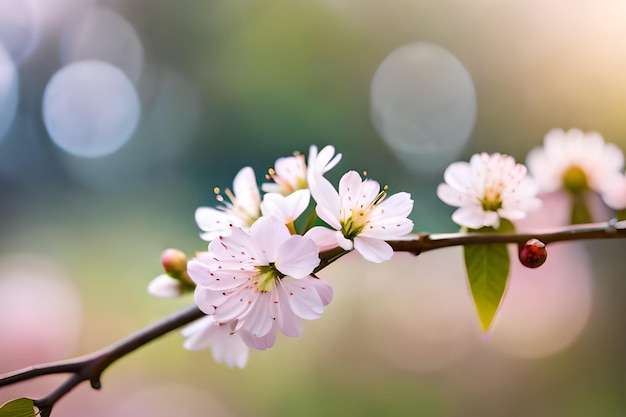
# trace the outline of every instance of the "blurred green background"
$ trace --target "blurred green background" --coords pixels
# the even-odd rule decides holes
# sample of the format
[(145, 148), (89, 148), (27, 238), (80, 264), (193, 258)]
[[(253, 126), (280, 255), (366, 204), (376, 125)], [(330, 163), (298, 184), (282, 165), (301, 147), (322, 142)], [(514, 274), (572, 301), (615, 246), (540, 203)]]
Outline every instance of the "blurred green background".
[[(91, 352), (192, 302), (150, 298), (144, 288), (161, 270), (159, 257), (163, 249), (175, 246), (190, 254), (205, 247), (192, 217), (196, 206), (215, 204), (213, 186), (228, 187), (241, 166), (254, 166), (258, 181), (278, 157), (332, 143), (344, 158), (330, 176), (333, 180), (349, 169), (364, 171), (394, 191), (411, 191), (416, 204), (412, 216), (417, 231), (452, 232), (451, 209), (436, 199), (435, 190), (445, 168), (421, 170), (404, 160), (374, 126), (371, 87), (376, 68), (397, 48), (418, 42), (437, 45), (461, 63), (471, 78), (475, 92), (475, 117), (470, 138), (462, 138), (454, 156), (464, 160), (477, 151), (509, 153), (521, 161), (552, 127), (598, 130), (605, 138), (626, 150), (626, 3), (613, 1), (515, 1), (240, 0), (24, 1), (30, 9), (19, 9), (15, 0), (0, 1), (0, 37), (13, 60), (20, 81), (17, 107), (0, 142), (0, 372)], [(65, 398), (54, 412), (61, 416), (193, 415), (212, 416), (626, 416), (626, 385), (623, 265), (618, 259), (626, 244), (606, 241), (567, 245), (536, 273), (514, 269), (509, 295), (524, 294), (494, 325), (493, 335), (481, 337), (464, 279), (460, 252), (453, 250), (416, 258), (400, 255), (388, 264), (371, 266), (350, 256), (320, 274), (335, 286), (335, 299), (319, 322), (307, 322), (302, 339), (280, 338), (272, 350), (252, 353), (246, 370), (232, 370), (214, 363), (209, 352), (184, 352), (181, 335), (173, 334), (121, 360), (105, 373), (101, 393), (82, 387)], [(69, 62), (62, 47), (93, 10), (113, 11), (133, 28), (141, 49), (133, 49), (135, 38), (117, 45), (121, 62), (132, 62), (138, 77), (132, 80), (142, 106), (139, 127), (122, 148), (102, 158), (81, 158), (60, 150), (52, 141), (42, 117), (44, 92), (51, 77)], [(0, 402), (19, 396), (37, 397), (50, 391), (58, 377), (0, 390)], [(411, 96), (417, 109), (438, 98)], [(612, 215), (599, 208), (598, 222)], [(550, 211), (537, 214), (549, 219)]]

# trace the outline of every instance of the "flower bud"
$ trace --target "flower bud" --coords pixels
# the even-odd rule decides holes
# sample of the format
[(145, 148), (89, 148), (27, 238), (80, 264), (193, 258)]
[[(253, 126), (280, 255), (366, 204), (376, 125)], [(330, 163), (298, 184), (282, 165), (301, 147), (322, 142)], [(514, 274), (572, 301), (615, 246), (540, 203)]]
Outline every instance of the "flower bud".
[(187, 257), (183, 252), (177, 249), (170, 248), (165, 250), (164, 250), (161, 256), (161, 261), (164, 269), (167, 275), (186, 284), (191, 284), (193, 283), (187, 273)]
[(522, 247), (520, 244), (519, 253), (518, 253), (521, 264), (529, 268), (536, 268), (542, 265), (546, 261), (547, 255), (546, 245), (542, 242), (537, 239), (529, 239)]

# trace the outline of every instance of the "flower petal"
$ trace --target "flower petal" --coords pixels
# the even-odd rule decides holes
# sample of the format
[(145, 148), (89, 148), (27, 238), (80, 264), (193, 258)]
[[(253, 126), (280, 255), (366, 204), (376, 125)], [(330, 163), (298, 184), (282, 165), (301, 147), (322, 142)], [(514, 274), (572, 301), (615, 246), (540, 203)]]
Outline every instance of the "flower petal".
[(460, 207), (469, 204), (474, 197), (470, 194), (456, 189), (445, 183), (443, 183), (438, 186), (436, 194), (445, 203), (451, 206)]
[(210, 241), (220, 236), (225, 236), (230, 235), (232, 227), (245, 227), (246, 225), (244, 221), (240, 218), (224, 211), (209, 207), (198, 207), (195, 212), (195, 220), (199, 228), (206, 233), (201, 233), (201, 238), (206, 241)]
[(305, 211), (309, 204), (310, 198), (310, 194), (309, 190), (303, 189), (302, 190), (298, 190), (290, 194), (286, 197), (280, 194), (271, 193), (265, 194), (263, 201), (261, 204), (261, 210), (264, 216), (270, 216), (278, 218), (284, 224), (290, 223), (296, 219)]
[(288, 305), (284, 303), (280, 303), (281, 312), (284, 316), (292, 313), (303, 319), (309, 320), (318, 319), (324, 311), (324, 305), (316, 289), (316, 285), (311, 285), (309, 281), (316, 278), (308, 278), (297, 280), (286, 277), (279, 282), (285, 292)]
[(313, 279), (307, 280), (307, 284), (313, 286), (317, 292), (324, 306), (326, 306), (332, 301), (333, 297), (333, 289), (331, 285), (327, 282), (323, 280), (314, 278)]
[(253, 239), (255, 245), (260, 253), (259, 256), (263, 261), (259, 260), (259, 265), (267, 265), (272, 262), (276, 261), (278, 254), (278, 247), (284, 242), (289, 239), (291, 235), (287, 227), (278, 219), (270, 216), (271, 217), (261, 217), (250, 227), (250, 235)]
[(354, 248), (367, 260), (377, 263), (389, 260), (393, 255), (393, 250), (390, 245), (385, 242), (385, 241), (369, 237), (359, 235), (354, 240)]
[(317, 204), (316, 212), (321, 219), (335, 229), (340, 229), (341, 227), (339, 222), (340, 204), (340, 200), (339, 195), (330, 182), (323, 177), (319, 177), (313, 181), (308, 182), (311, 194)]
[(233, 321), (243, 317), (248, 313), (256, 298), (254, 292), (249, 286), (225, 297), (225, 300), (219, 305), (215, 309), (214, 315), (216, 320), (221, 323), (225, 323)]
[(450, 164), (444, 172), (444, 181), (451, 187), (456, 190), (463, 192), (467, 192), (470, 188), (469, 184), (472, 177), (471, 174), (470, 164), (466, 162), (455, 162)]
[(307, 231), (304, 236), (313, 240), (321, 252), (335, 248), (339, 245), (336, 236), (337, 231), (321, 226), (316, 226)]
[(149, 284), (147, 288), (148, 293), (154, 296), (162, 298), (173, 298), (177, 297), (181, 295), (181, 282), (178, 280), (173, 278), (166, 274), (162, 274), (153, 279)]
[(270, 331), (266, 335), (261, 337), (257, 337), (248, 332), (244, 330), (237, 332), (241, 337), (244, 343), (248, 346), (254, 349), (259, 350), (264, 350), (272, 347), (275, 342), (279, 324), (275, 323)]
[(319, 249), (314, 241), (307, 237), (297, 235), (293, 235), (279, 247), (276, 260), (276, 268), (283, 274), (296, 278), (302, 278), (310, 274), (316, 266), (320, 264), (319, 253)]
[(260, 195), (254, 172), (251, 167), (243, 167), (236, 175), (233, 181), (233, 191), (236, 197), (236, 206), (242, 209), (252, 217), (257, 217), (259, 212), (260, 199)]
[(257, 296), (252, 306), (246, 315), (245, 318), (241, 319), (236, 328), (236, 329), (240, 328), (244, 329), (256, 337), (264, 336), (272, 329), (273, 321), (277, 319), (278, 313), (277, 308), (273, 307), (278, 300), (277, 294), (265, 292), (257, 295)]
[(209, 290), (203, 287), (197, 286), (194, 292), (194, 300), (199, 309), (206, 314), (213, 314), (215, 311), (215, 307), (221, 304), (228, 299), (226, 293), (222, 293)]

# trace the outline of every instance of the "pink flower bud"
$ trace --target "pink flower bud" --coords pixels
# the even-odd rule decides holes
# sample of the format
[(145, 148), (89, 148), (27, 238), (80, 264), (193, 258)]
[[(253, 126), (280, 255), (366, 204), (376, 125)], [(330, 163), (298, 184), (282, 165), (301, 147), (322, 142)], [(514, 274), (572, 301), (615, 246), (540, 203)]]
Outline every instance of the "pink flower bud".
[(186, 283), (190, 283), (192, 282), (187, 274), (187, 257), (183, 252), (177, 249), (170, 248), (165, 250), (164, 250), (161, 256), (161, 262), (166, 273), (171, 277)]

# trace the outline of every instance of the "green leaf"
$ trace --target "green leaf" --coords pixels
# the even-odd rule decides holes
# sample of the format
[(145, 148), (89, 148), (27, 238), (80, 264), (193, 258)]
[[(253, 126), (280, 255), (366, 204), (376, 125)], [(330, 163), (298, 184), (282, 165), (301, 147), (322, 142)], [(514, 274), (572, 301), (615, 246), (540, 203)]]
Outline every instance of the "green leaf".
[(618, 210), (616, 213), (616, 218), (619, 222), (620, 221), (626, 220), (626, 209), (622, 209), (624, 210)]
[(6, 403), (0, 407), (0, 417), (37, 417), (37, 412), (34, 405), (33, 400), (26, 398), (20, 398), (18, 399), (12, 400)]
[(500, 221), (500, 225), (497, 230), (497, 232), (502, 233), (514, 233), (515, 231), (515, 227), (513, 223), (510, 220), (506, 219), (501, 219)]
[(510, 258), (506, 244), (474, 244), (464, 246), (464, 252), (465, 264), (472, 294), (483, 332), (488, 330), (495, 316), (504, 294), (508, 281), (510, 266)]
[(573, 201), (572, 207), (571, 218), (571, 224), (579, 224), (590, 223), (592, 220), (590, 211), (586, 202), (583, 197), (576, 197)]

